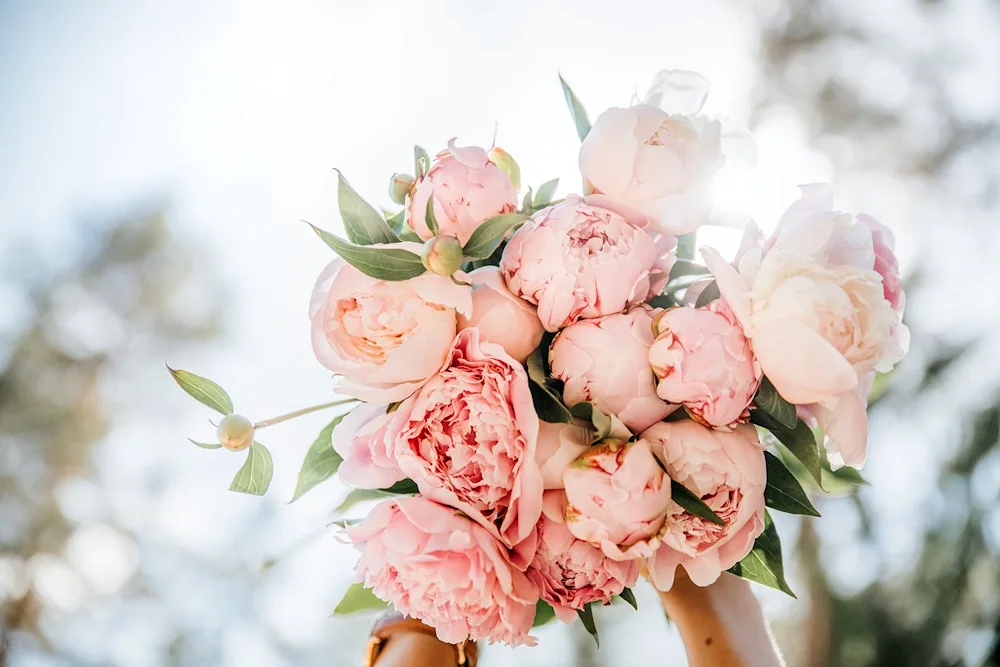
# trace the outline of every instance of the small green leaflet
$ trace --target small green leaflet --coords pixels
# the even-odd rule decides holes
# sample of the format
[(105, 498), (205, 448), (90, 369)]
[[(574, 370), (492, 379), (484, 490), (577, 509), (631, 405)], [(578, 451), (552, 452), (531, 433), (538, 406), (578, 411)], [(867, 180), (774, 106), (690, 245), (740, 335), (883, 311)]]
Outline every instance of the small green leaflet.
[(510, 214), (502, 214), (489, 219), (478, 227), (472, 234), (463, 249), (464, 254), (467, 259), (486, 259), (498, 248), (510, 231), (529, 218), (522, 214), (512, 213)]
[(234, 478), (229, 490), (242, 493), (261, 496), (266, 492), (273, 476), (273, 465), (270, 452), (262, 445), (254, 440), (249, 449), (247, 459)]
[(781, 396), (768, 378), (764, 377), (754, 399), (755, 406), (786, 428), (794, 429), (798, 420), (795, 407)]
[(766, 505), (772, 509), (792, 514), (815, 516), (820, 516), (800, 484), (794, 476), (778, 458), (769, 452), (764, 452), (766, 467), (766, 485), (764, 496)]
[(542, 355), (542, 349), (548, 349), (544, 344), (530, 355), (526, 361), (529, 378), (529, 386), (538, 417), (549, 423), (563, 423), (572, 421), (572, 414), (562, 401), (560, 396), (547, 384), (546, 372)]
[(414, 145), (414, 166), (415, 172), (418, 178), (425, 176), (430, 168), (431, 160), (427, 151), (418, 145)]
[(770, 431), (771, 435), (792, 455), (799, 460), (821, 488), (826, 488), (823, 482), (821, 467), (821, 452), (813, 432), (803, 420), (798, 420), (793, 430), (786, 428), (763, 412), (758, 410), (751, 410), (751, 421), (755, 424)]
[(569, 409), (573, 416), (583, 419), (591, 423), (595, 431), (592, 443), (598, 442), (608, 437), (612, 428), (612, 422), (610, 417), (594, 407), (592, 403), (586, 402), (582, 402), (576, 404)]
[(578, 615), (585, 628), (594, 639), (598, 647), (600, 646), (599, 638), (593, 614), (592, 603), (587, 603), (583, 610), (577, 610)]
[(233, 404), (231, 399), (222, 387), (212, 381), (185, 370), (176, 370), (167, 365), (167, 369), (179, 387), (202, 404), (224, 415), (230, 415), (233, 411)]
[(418, 492), (418, 488), (415, 482), (408, 479), (404, 479), (394, 484), (390, 487), (379, 489), (354, 489), (350, 491), (346, 497), (336, 509), (335, 507), (334, 513), (339, 514), (343, 513), (358, 503), (399, 495), (411, 495)]
[(784, 578), (780, 540), (769, 513), (765, 512), (765, 530), (756, 540), (752, 551), (741, 561), (731, 568), (728, 572), (744, 578), (776, 589), (786, 593), (794, 598), (796, 597)]
[(393, 243), (398, 242), (399, 238), (380, 213), (365, 201), (350, 185), (339, 170), (336, 170), (338, 175), (338, 203), (341, 216), (347, 238), (353, 243), (360, 245), (367, 245)]
[(434, 211), (434, 197), (430, 196), (427, 203), (425, 215), (425, 222), (431, 233), (435, 236), (439, 234), (439, 226)]
[(539, 209), (545, 207), (552, 201), (560, 179), (556, 178), (546, 182), (539, 187), (532, 200), (532, 208)]
[(636, 610), (638, 610), (638, 607), (636, 599), (631, 589), (627, 587), (618, 595)]
[(297, 482), (293, 497), (289, 502), (293, 502), (321, 482), (336, 474), (343, 459), (335, 450), (332, 445), (332, 437), (334, 430), (348, 413), (337, 416), (326, 426), (322, 430), (308, 450), (298, 475)]
[(648, 299), (646, 303), (655, 308), (668, 308), (675, 307), (679, 305), (669, 294), (661, 294)]
[(695, 254), (697, 231), (678, 236), (676, 254), (680, 261), (691, 260)]
[(358, 612), (380, 610), (384, 609), (390, 605), (376, 597), (370, 588), (366, 588), (362, 583), (354, 583), (348, 589), (343, 597), (334, 610), (334, 615), (343, 615)]
[(532, 626), (533, 627), (539, 627), (555, 619), (555, 613), (553, 608), (543, 600), (539, 599), (536, 605), (536, 612)]
[(696, 307), (702, 307), (720, 298), (721, 294), (716, 281), (712, 280), (700, 293), (696, 302)]
[(390, 248), (359, 246), (346, 242), (332, 234), (310, 224), (314, 232), (330, 247), (346, 261), (366, 275), (376, 279), (391, 281), (407, 280), (423, 274), (426, 270), (419, 255), (400, 248)]
[(703, 277), (710, 274), (709, 270), (704, 266), (689, 260), (681, 259), (677, 259), (670, 271), (669, 279), (674, 280), (680, 277), (694, 275)]
[(689, 513), (715, 524), (724, 526), (725, 522), (706, 504), (694, 493), (675, 480), (671, 480), (671, 499)]
[(578, 136), (581, 142), (585, 139), (591, 128), (591, 124), (584, 108), (575, 94), (560, 73), (559, 78), (563, 93), (573, 120), (575, 124)]
[(222, 445), (217, 443), (201, 443), (189, 438), (190, 442), (199, 447), (205, 449), (217, 449), (222, 448)]
[(523, 198), (521, 207), (517, 212), (528, 215), (532, 214), (534, 210), (533, 205), (533, 199), (532, 188), (529, 186)]

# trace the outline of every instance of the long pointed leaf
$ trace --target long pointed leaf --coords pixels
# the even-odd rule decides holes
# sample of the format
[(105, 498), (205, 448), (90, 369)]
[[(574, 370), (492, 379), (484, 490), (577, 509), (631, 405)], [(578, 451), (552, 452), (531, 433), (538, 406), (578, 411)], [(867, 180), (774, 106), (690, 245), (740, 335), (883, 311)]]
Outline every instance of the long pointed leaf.
[(231, 491), (261, 496), (266, 493), (273, 475), (273, 464), (269, 450), (255, 440), (249, 448), (247, 460), (237, 473), (229, 489)]
[(527, 220), (528, 216), (515, 213), (498, 215), (484, 222), (474, 231), (463, 249), (465, 257), (471, 259), (486, 259), (498, 248), (510, 231)]
[(407, 280), (423, 274), (426, 270), (419, 255), (400, 248), (389, 248), (362, 246), (351, 244), (322, 229), (310, 224), (315, 233), (347, 262), (368, 276), (382, 280), (395, 281)]
[(185, 370), (173, 369), (168, 364), (167, 368), (174, 380), (180, 388), (204, 405), (224, 415), (230, 415), (233, 411), (233, 402), (225, 390), (215, 382)]
[(764, 495), (766, 505), (774, 510), (794, 514), (814, 516), (820, 516), (800, 484), (793, 475), (778, 458), (769, 452), (765, 452), (766, 470), (766, 485)]
[(293, 502), (315, 486), (336, 474), (343, 459), (332, 446), (332, 437), (335, 429), (348, 413), (335, 416), (331, 422), (324, 427), (312, 444), (306, 454), (298, 475), (296, 487), (292, 499), (288, 502)]
[(591, 126), (587, 113), (580, 101), (560, 73), (559, 78), (563, 93), (575, 125), (581, 143), (589, 133)]
[(338, 203), (341, 216), (347, 238), (353, 243), (361, 245), (385, 244), (398, 242), (399, 238), (379, 212), (362, 198), (350, 185), (338, 169)]
[(671, 499), (689, 513), (715, 524), (724, 526), (725, 522), (706, 504), (694, 493), (675, 480), (671, 480)]

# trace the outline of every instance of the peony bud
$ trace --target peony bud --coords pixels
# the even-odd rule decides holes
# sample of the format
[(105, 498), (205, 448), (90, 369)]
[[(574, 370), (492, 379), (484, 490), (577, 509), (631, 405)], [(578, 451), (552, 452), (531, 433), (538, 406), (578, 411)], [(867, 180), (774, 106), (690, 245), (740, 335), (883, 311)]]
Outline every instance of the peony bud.
[(519, 166), (512, 156), (504, 150), (498, 147), (493, 147), (488, 154), (488, 159), (501, 171), (508, 176), (514, 187), (515, 191), (520, 191), (521, 177)]
[(450, 236), (435, 236), (425, 242), (421, 256), (424, 266), (431, 272), (439, 275), (450, 276), (461, 268), (464, 257), (463, 249), (457, 238)]
[(227, 449), (234, 451), (239, 451), (249, 446), (254, 438), (255, 430), (252, 422), (244, 416), (236, 414), (231, 414), (224, 417), (219, 424), (217, 432), (220, 444)]
[(392, 175), (389, 186), (389, 196), (394, 203), (401, 205), (405, 204), (406, 198), (411, 192), (415, 182), (413, 177), (407, 174), (397, 174)]

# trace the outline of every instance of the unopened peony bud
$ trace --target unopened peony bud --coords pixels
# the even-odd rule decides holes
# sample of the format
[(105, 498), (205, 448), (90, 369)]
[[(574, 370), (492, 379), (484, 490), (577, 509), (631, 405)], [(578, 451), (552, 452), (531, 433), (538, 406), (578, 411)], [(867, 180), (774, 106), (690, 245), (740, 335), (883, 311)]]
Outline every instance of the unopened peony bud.
[(406, 198), (411, 192), (415, 182), (413, 177), (407, 174), (397, 174), (392, 175), (389, 186), (389, 195), (392, 201), (397, 204), (402, 205), (406, 202)]
[(439, 275), (450, 276), (460, 269), (464, 258), (463, 249), (457, 238), (450, 236), (437, 236), (425, 241), (421, 257), (424, 265), (431, 272)]
[(252, 443), (255, 432), (254, 426), (246, 417), (236, 414), (231, 414), (224, 417), (219, 424), (217, 432), (220, 444), (229, 450), (238, 451), (244, 449)]
[(513, 184), (515, 191), (520, 191), (521, 177), (519, 166), (512, 156), (504, 150), (498, 147), (494, 147), (490, 151), (488, 155), (489, 160), (505, 174), (506, 174)]

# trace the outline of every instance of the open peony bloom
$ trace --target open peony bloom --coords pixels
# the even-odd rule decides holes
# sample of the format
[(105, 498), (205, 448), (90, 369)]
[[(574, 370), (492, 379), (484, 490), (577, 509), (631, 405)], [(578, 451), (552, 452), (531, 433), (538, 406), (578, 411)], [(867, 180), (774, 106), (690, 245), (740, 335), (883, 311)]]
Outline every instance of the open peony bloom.
[(683, 404), (691, 416), (699, 422), (716, 427), (725, 427), (748, 418), (748, 408), (761, 382), (761, 370), (735, 317), (724, 301), (717, 300), (701, 308), (673, 308), (663, 313), (657, 321), (658, 335), (649, 350), (649, 361), (659, 382), (657, 386), (657, 396), (671, 403)]
[(482, 340), (500, 345), (513, 358), (522, 364), (540, 343), (544, 330), (533, 305), (512, 294), (507, 287), (499, 267), (485, 266), (471, 272), (468, 277), (472, 284), (472, 314), (468, 317), (460, 315), (458, 321), (459, 330), (471, 327), (478, 328)]
[(693, 515), (671, 502), (662, 546), (646, 563), (651, 580), (660, 591), (671, 589), (677, 565), (684, 567), (692, 581), (699, 586), (707, 586), (751, 552), (755, 539), (764, 531), (766, 468), (763, 447), (759, 444), (755, 427), (741, 424), (731, 432), (712, 430), (690, 420), (656, 424), (641, 435), (643, 441), (649, 442), (653, 452), (664, 464), (670, 477), (700, 497), (726, 523), (723, 527)]
[[(402, 400), (415, 391), (427, 378), (438, 370), (446, 357), (457, 328), (456, 313), (471, 313), (472, 299), (468, 288), (456, 284), (448, 277), (427, 273), (408, 281), (384, 281), (371, 278), (338, 258), (329, 264), (316, 282), (310, 305), (313, 349), (319, 361), (327, 368), (343, 377), (337, 385), (339, 391), (366, 401), (386, 403)], [(421, 246), (411, 243), (392, 244), (418, 253)]]
[(454, 236), (464, 245), (475, 230), (485, 221), (497, 215), (514, 212), (517, 207), (517, 193), (509, 177), (490, 161), (485, 150), (478, 147), (457, 147), (453, 138), (448, 144), (448, 149), (437, 155), (426, 176), (417, 179), (407, 206), (407, 221), (417, 235), (426, 240), (433, 236), (426, 222), (426, 211), (429, 197), (434, 199), (433, 210), (440, 234)]
[[(761, 247), (751, 247), (739, 258), (738, 269), (725, 262), (714, 248), (703, 249), (706, 263), (716, 278), (721, 293), (740, 322), (765, 375), (787, 401), (802, 405), (816, 404), (818, 419), (825, 428), (831, 463), (861, 466), (866, 458), (867, 440), (866, 398), (858, 390), (860, 379), (874, 371), (887, 372), (905, 354), (909, 335), (898, 311), (887, 298), (883, 277), (876, 269), (877, 264), (891, 276), (891, 265), (884, 235), (879, 243), (882, 260), (877, 262), (873, 228), (854, 216), (832, 210), (832, 194), (828, 186), (803, 186), (801, 200), (792, 205), (782, 218), (773, 237)], [(894, 300), (901, 306), (902, 296)]]
[(388, 487), (405, 478), (391, 455), (392, 438), (387, 437), (387, 427), (392, 415), (386, 413), (387, 406), (383, 404), (361, 404), (347, 414), (335, 429), (332, 439), (334, 449), (343, 459), (338, 470), (338, 477), (346, 484), (366, 489), (376, 489)]
[(532, 400), (525, 370), (498, 345), (481, 341), (478, 330), (471, 328), (459, 332), (442, 368), (395, 411), (387, 430), (394, 435), (394, 455), (401, 470), (417, 483), (422, 495), (460, 510), (486, 527), (509, 546), (518, 544), (530, 535), (541, 512), (542, 480), (535, 457), (539, 423)]
[(364, 521), (346, 529), (346, 537), (363, 551), (355, 570), (378, 597), (392, 604), (397, 611), (425, 622), (435, 628), (438, 638), (446, 643), (459, 643), (467, 639), (504, 642), (512, 646), (535, 644), (535, 638), (529, 636), (539, 592), (522, 572), (511, 566), (505, 549), (482, 527), (454, 510), (418, 496), (386, 501), (376, 506)]
[(566, 527), (564, 517), (565, 495), (559, 491), (547, 491), (544, 498), (543, 513), (538, 526), (538, 550), (526, 574), (539, 590), (540, 597), (552, 606), (559, 621), (570, 622), (577, 618), (576, 610), (582, 610), (589, 602), (609, 603), (612, 596), (620, 594), (625, 587), (633, 586), (638, 578), (638, 566), (636, 561), (617, 561), (607, 558), (599, 549), (574, 537)]
[(650, 235), (615, 212), (590, 204), (577, 196), (570, 196), (563, 202), (538, 212), (515, 233), (505, 248), (500, 266), (510, 292), (538, 306), (538, 316), (547, 331), (554, 332), (581, 318), (592, 318), (619, 312), (660, 292), (665, 284), (675, 258), (676, 239), (670, 236)]
[(652, 556), (661, 545), (671, 494), (671, 482), (652, 454), (649, 443), (643, 440), (632, 442), (615, 439), (607, 439), (589, 449), (563, 473), (567, 503), (565, 516), (568, 529), (574, 536), (599, 548), (610, 558), (623, 561)]
[(549, 354), (552, 376), (564, 382), (563, 400), (569, 406), (586, 401), (608, 414), (614, 414), (633, 432), (641, 432), (673, 411), (656, 393), (655, 379), (649, 361), (653, 335), (651, 329), (652, 315), (645, 307), (637, 307), (626, 313), (617, 313), (593, 319), (579, 321), (562, 330), (553, 341)]

